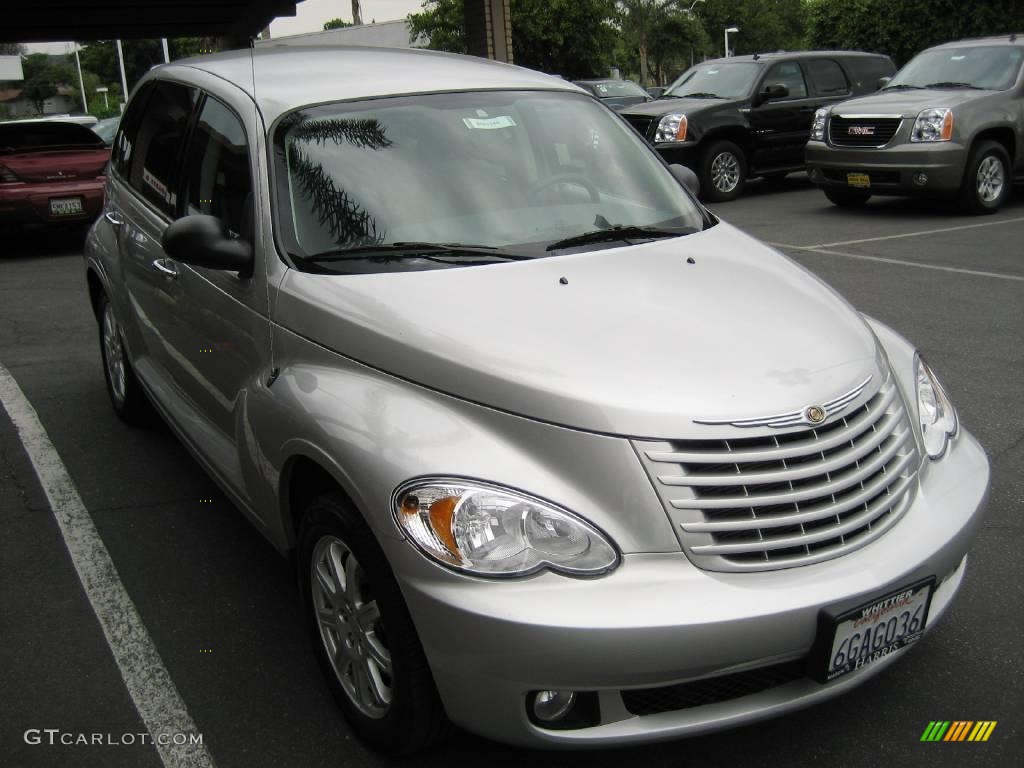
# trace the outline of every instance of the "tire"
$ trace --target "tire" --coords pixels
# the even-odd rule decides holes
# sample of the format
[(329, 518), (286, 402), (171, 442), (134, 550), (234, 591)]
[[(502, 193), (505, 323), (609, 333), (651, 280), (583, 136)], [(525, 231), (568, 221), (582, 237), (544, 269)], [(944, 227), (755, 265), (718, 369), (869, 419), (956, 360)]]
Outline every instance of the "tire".
[(148, 421), (152, 414), (151, 407), (130, 363), (124, 346), (122, 333), (112, 307), (106, 295), (101, 295), (98, 309), (100, 349), (107, 392), (114, 410), (118, 417), (125, 422), (134, 425), (142, 424)]
[(391, 754), (410, 754), (427, 749), (441, 739), (447, 728), (447, 720), (425, 656), (401, 592), (381, 548), (361, 517), (340, 494), (326, 494), (315, 499), (306, 509), (299, 532), (297, 566), (300, 589), (315, 652), (335, 698), (357, 735), (376, 749)]
[(993, 214), (1002, 207), (1010, 193), (1012, 182), (1009, 159), (1005, 148), (999, 143), (992, 141), (980, 141), (972, 149), (966, 167), (959, 194), (959, 207), (967, 214)]
[(703, 155), (700, 165), (700, 178), (702, 195), (707, 201), (720, 202), (734, 200), (742, 194), (747, 180), (747, 162), (743, 150), (733, 142), (723, 140), (713, 143)]
[(842, 188), (825, 188), (823, 191), (828, 200), (837, 206), (845, 208), (862, 208), (871, 197), (871, 193), (866, 191), (854, 189)]

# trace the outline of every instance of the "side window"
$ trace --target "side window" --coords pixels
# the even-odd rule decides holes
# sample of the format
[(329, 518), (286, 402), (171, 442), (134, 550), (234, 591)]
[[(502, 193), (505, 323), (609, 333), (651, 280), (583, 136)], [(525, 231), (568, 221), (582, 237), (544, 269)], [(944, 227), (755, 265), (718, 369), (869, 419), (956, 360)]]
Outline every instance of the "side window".
[(208, 96), (202, 109), (188, 149), (184, 170), (186, 214), (202, 213), (219, 217), (234, 235), (252, 240), (252, 186), (247, 142), (244, 129), (238, 117), (218, 100)]
[(789, 93), (788, 98), (803, 98), (807, 96), (807, 89), (799, 63), (794, 62), (780, 62), (770, 68), (763, 82), (763, 86), (778, 84), (787, 86)]
[(145, 105), (152, 91), (153, 83), (149, 82), (141, 87), (131, 100), (122, 119), (112, 148), (111, 163), (113, 168), (122, 176), (127, 177), (140, 123), (145, 112)]
[(196, 89), (176, 83), (157, 81), (153, 86), (138, 128), (128, 164), (128, 182), (146, 199), (164, 213), (173, 216), (176, 205), (175, 186), (175, 172), (180, 150), (192, 111), (198, 96)]
[(826, 96), (833, 96), (847, 94), (850, 89), (844, 73), (836, 61), (829, 59), (814, 59), (806, 62), (807, 73), (813, 89), (816, 94)]

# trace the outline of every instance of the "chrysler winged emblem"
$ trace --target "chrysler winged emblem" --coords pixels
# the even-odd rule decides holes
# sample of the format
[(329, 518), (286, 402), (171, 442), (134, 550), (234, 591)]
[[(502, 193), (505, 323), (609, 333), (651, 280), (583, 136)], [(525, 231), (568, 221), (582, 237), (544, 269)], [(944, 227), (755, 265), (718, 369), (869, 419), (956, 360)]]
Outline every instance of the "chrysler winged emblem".
[(859, 384), (847, 392), (820, 405), (805, 406), (799, 410), (761, 417), (747, 418), (695, 419), (694, 423), (706, 425), (727, 425), (744, 428), (753, 427), (766, 427), (780, 428), (804, 425), (815, 426), (822, 424), (828, 418), (842, 413), (865, 389), (874, 377), (869, 376)]

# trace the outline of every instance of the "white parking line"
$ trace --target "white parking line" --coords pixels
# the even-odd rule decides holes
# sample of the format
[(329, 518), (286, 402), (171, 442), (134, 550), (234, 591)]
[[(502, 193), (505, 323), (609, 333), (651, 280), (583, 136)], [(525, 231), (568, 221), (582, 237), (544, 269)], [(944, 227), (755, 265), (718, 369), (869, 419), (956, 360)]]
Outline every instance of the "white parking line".
[[(16, 428), (57, 521), (74, 566), (112, 652), (128, 691), (166, 768), (213, 768), (215, 764), (204, 743), (192, 744), (190, 739), (199, 734), (133, 603), (125, 590), (108, 552), (60, 457), (54, 448), (33, 407), (7, 369), (0, 364), (0, 402)], [(175, 734), (185, 734), (186, 744), (173, 744)], [(170, 744), (159, 743), (163, 734)]]
[(1024, 281), (1024, 276), (1015, 275), (939, 265), (922, 263), (905, 260), (874, 256), (863, 254), (856, 254), (832, 250), (821, 246), (799, 246), (777, 243), (767, 243), (773, 247), (784, 250), (788, 249), (801, 251), (884, 263), (930, 270), (964, 274), (1013, 281)]
[(873, 242), (937, 234), (985, 227), (1024, 222), (1024, 216), (1007, 219), (929, 230), (859, 239), (826, 243), (810, 246), (802, 246), (810, 249), (829, 248)]

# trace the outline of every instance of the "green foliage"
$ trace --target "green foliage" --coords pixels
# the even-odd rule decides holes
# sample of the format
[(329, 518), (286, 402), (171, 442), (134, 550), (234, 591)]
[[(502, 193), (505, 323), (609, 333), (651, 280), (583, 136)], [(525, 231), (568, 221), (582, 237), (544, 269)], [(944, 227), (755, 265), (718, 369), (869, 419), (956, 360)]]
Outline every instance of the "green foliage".
[(1024, 32), (1024, 5), (1018, 0), (976, 0), (966, 5), (960, 0), (837, 0), (807, 0), (808, 37), (811, 47), (876, 51), (890, 55), (898, 65), (904, 64), (918, 52), (933, 45), (962, 38)]
[(19, 43), (6, 43), (0, 42), (0, 55), (17, 55), (25, 53), (25, 46)]
[(323, 25), (323, 30), (325, 31), (353, 26), (353, 23), (347, 22), (340, 18), (335, 18), (325, 22)]
[(24, 80), (21, 84), (22, 95), (31, 102), (37, 114), (42, 114), (44, 110), (44, 101), (58, 94), (58, 86), (78, 81), (74, 66), (66, 59), (69, 57), (51, 56), (41, 53), (26, 55), (22, 61)]
[[(550, 73), (560, 74), (569, 79), (606, 73), (616, 38), (614, 25), (614, 0), (511, 0), (512, 45), (515, 64)], [(411, 43), (422, 44), (425, 37), (429, 37), (428, 48), (464, 54), (467, 50), (462, 0), (425, 0), (421, 12), (408, 16)]]
[[(711, 40), (713, 48), (708, 54), (720, 57), (724, 52), (724, 29), (731, 25), (737, 26), (740, 32), (730, 35), (730, 46), (735, 54), (761, 53), (779, 50), (800, 50), (805, 48), (805, 13), (802, 0), (708, 0), (694, 8)], [(860, 0), (845, 0), (848, 8)], [(887, 0), (891, 4), (904, 0)]]

